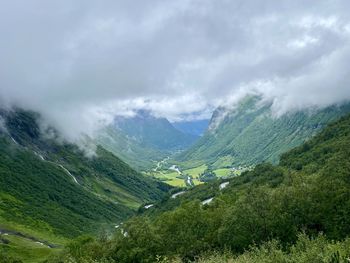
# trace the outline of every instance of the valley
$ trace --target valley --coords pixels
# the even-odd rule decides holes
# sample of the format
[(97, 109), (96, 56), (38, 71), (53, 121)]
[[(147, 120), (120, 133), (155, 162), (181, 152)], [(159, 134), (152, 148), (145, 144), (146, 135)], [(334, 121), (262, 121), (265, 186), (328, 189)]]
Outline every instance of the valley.
[[(179, 187), (189, 187), (202, 184), (200, 177), (207, 169), (209, 167), (206, 165), (202, 165), (197, 167), (181, 170), (181, 163), (176, 165), (170, 163), (178, 163), (168, 157), (168, 158), (161, 161), (161, 165), (157, 165), (153, 170), (146, 172), (144, 174), (158, 179), (172, 186)], [(251, 169), (254, 167), (250, 167), (238, 166), (240, 167), (224, 168), (220, 168), (213, 170), (217, 178), (227, 178), (237, 176), (243, 172)], [(190, 183), (188, 182), (190, 179)]]
[[(260, 103), (260, 98), (255, 96), (249, 96), (242, 99), (235, 109), (218, 109), (214, 112), (207, 129), (200, 138), (181, 152), (173, 152), (155, 164), (154, 168), (146, 170), (144, 174), (160, 180), (172, 186), (179, 187), (189, 187), (202, 184), (206, 179), (200, 179), (204, 172), (210, 168), (213, 181), (217, 178), (226, 178), (239, 175), (243, 172), (251, 170), (258, 164), (266, 161), (276, 164), (281, 154), (289, 149), (299, 145), (313, 136), (328, 123), (345, 114), (350, 112), (350, 104), (336, 105), (320, 110), (315, 109), (308, 112), (296, 112), (277, 117), (272, 116), (269, 102)], [(190, 130), (191, 124), (186, 122), (186, 127)]]
[[(124, 223), (122, 232), (117, 231), (113, 240), (94, 240), (82, 242), (78, 240), (73, 244), (84, 251), (105, 249), (102, 251), (83, 256), (76, 253), (76, 247), (70, 248), (63, 256), (78, 259), (97, 259), (102, 256), (118, 260), (141, 262), (146, 259), (149, 263), (161, 257), (168, 262), (175, 262), (179, 259), (191, 258), (198, 255), (202, 261), (212, 257), (212, 262), (240, 262), (241, 258), (245, 262), (272, 262), (271, 257), (277, 257), (283, 262), (292, 258), (293, 262), (310, 262), (309, 259), (314, 259), (318, 262), (331, 262), (334, 258), (345, 259), (349, 253), (349, 230), (348, 226), (349, 194), (348, 180), (349, 172), (350, 114), (328, 125), (325, 129), (305, 143), (283, 154), (279, 165), (264, 163), (256, 165), (254, 169), (244, 172), (239, 176), (210, 182), (183, 190), (173, 189), (173, 193), (162, 200), (141, 211), (137, 217), (132, 218)], [(208, 255), (208, 248), (219, 252)], [(228, 245), (231, 252), (226, 253)], [(285, 250), (279, 246), (287, 246)], [(305, 261), (299, 260), (305, 256)]]
[(23, 1), (1, 1), (0, 19), (0, 263), (350, 263), (350, 32), (350, 0), (286, 1), (228, 1), (170, 0), (126, 1), (45, 0)]
[[(10, 256), (17, 256), (27, 263), (61, 254), (74, 238), (88, 234), (94, 236), (104, 233), (115, 236), (115, 229), (123, 223), (123, 236), (132, 234), (128, 228), (128, 220), (134, 216), (155, 218), (162, 217), (164, 213), (173, 213), (188, 202), (198, 201), (201, 206), (210, 207), (232, 196), (225, 194), (235, 188), (240, 193), (253, 179), (259, 185), (263, 182), (279, 184), (280, 174), (284, 171), (285, 158), (282, 154), (281, 168), (268, 165), (269, 155), (265, 156), (266, 165), (253, 160), (249, 154), (247, 159), (235, 162), (236, 154), (217, 155), (217, 161), (213, 162), (205, 158), (200, 160), (189, 155), (206, 138), (213, 133), (213, 123), (217, 122), (215, 113), (205, 134), (186, 146), (160, 146), (164, 141), (155, 140), (150, 147), (152, 140), (142, 128), (138, 133), (127, 134), (125, 129), (123, 138), (133, 138), (133, 143), (143, 144), (142, 151), (135, 151), (136, 160), (140, 158), (147, 163), (138, 173), (116, 156), (118, 152), (110, 153), (101, 146), (96, 146), (95, 156), (89, 157), (76, 145), (45, 138), (38, 125), (39, 114), (18, 109), (10, 112), (2, 111), (2, 118), (8, 128), (1, 133), (0, 142), (2, 149), (0, 153), (1, 160), (0, 209), (1, 248)], [(348, 104), (338, 108), (331, 108), (309, 116), (307, 121), (304, 114), (281, 117), (265, 124), (275, 128), (281, 122), (290, 125), (295, 143), (313, 139), (314, 129), (322, 129), (324, 123), (346, 114), (349, 109)], [(250, 114), (262, 111), (264, 116), (266, 108), (256, 108), (256, 98), (252, 97), (243, 100), (239, 110), (246, 126), (251, 127), (261, 117), (251, 118)], [(140, 121), (144, 127), (152, 127), (150, 134), (154, 132), (154, 123), (162, 123), (174, 133), (174, 129), (167, 121), (154, 118), (147, 115), (129, 121), (123, 119), (124, 125), (135, 127)], [(214, 146), (222, 140), (235, 140), (236, 135), (241, 141), (251, 141), (250, 133), (245, 134), (250, 128), (242, 128), (243, 133), (224, 138), (220, 131), (216, 131)], [(255, 133), (255, 140), (264, 142), (266, 134), (260, 131)], [(276, 154), (282, 153), (286, 146), (275, 138), (281, 149), (276, 150)], [(231, 116), (228, 120), (223, 119), (219, 127), (232, 124)], [(115, 137), (109, 137), (109, 145), (114, 145)], [(159, 151), (163, 154), (145, 154), (145, 152)], [(118, 139), (118, 145), (127, 143)], [(157, 133), (161, 133), (163, 128), (158, 127)], [(190, 124), (186, 122), (186, 128), (190, 130)], [(304, 134), (299, 131), (311, 129)], [(268, 175), (264, 180), (265, 169)], [(241, 125), (239, 121), (234, 125)], [(310, 123), (305, 127), (305, 122)]]

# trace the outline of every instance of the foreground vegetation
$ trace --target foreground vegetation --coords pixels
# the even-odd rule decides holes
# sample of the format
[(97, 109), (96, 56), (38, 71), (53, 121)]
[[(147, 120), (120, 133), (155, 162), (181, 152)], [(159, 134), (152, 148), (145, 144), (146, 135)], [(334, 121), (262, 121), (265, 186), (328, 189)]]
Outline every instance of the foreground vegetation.
[[(321, 235), (314, 238), (309, 238), (306, 234), (302, 233), (298, 235), (297, 242), (286, 249), (279, 241), (275, 240), (266, 242), (259, 246), (252, 246), (241, 254), (234, 254), (228, 251), (218, 252), (212, 251), (206, 252), (192, 261), (194, 262), (201, 263), (291, 263), (318, 263), (322, 262), (333, 263), (345, 263), (350, 261), (350, 239), (346, 239), (342, 241), (329, 241), (325, 236)], [(99, 262), (110, 263), (117, 262), (111, 257), (106, 257), (106, 251), (113, 246), (113, 240), (107, 243), (101, 240), (92, 242), (87, 242), (87, 240), (79, 240), (67, 247), (63, 258), (59, 256), (54, 257), (51, 262), (77, 262), (86, 263)], [(171, 258), (164, 256), (157, 256), (153, 262), (168, 263), (180, 263), (184, 261), (180, 257)], [(138, 261), (129, 261), (133, 263)]]
[(52, 258), (50, 262), (175, 262), (183, 261), (214, 262), (346, 262), (350, 254), (350, 177), (350, 115), (328, 126), (322, 133), (301, 146), (283, 155), (279, 166), (264, 164), (258, 165), (255, 169), (230, 180), (230, 184), (222, 191), (217, 190), (213, 202), (208, 205), (200, 204), (206, 193), (211, 195), (217, 188), (218, 182), (197, 187), (176, 199), (164, 200), (153, 208), (121, 225), (112, 236), (106, 234), (98, 239), (90, 237), (81, 237), (69, 244), (58, 258)]
[(328, 241), (325, 237), (321, 235), (315, 238), (310, 238), (304, 234), (300, 234), (296, 243), (285, 250), (278, 241), (274, 240), (265, 243), (259, 247), (252, 247), (247, 251), (240, 255), (232, 255), (232, 253), (221, 254), (219, 253), (210, 253), (201, 257), (197, 262), (200, 263), (217, 263), (221, 262), (240, 263), (302, 263), (323, 262), (334, 263), (349, 262), (350, 256), (350, 239), (339, 242)]

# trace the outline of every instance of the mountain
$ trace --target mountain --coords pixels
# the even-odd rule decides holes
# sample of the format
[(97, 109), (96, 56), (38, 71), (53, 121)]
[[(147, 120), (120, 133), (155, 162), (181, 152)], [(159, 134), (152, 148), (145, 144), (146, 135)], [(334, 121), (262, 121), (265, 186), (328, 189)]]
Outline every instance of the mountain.
[(287, 113), (279, 117), (274, 117), (271, 108), (271, 103), (263, 103), (258, 96), (250, 96), (245, 98), (235, 107), (231, 109), (222, 107), (218, 108), (213, 114), (208, 129), (200, 139), (188, 149), (177, 156), (177, 160), (188, 163), (195, 163), (199, 165), (203, 163), (211, 164), (215, 167), (225, 167), (256, 164), (263, 161), (269, 161), (273, 163), (277, 163), (281, 154), (294, 147), (299, 145), (314, 135), (328, 123), (336, 119), (350, 111), (350, 103), (339, 106), (335, 105), (322, 109), (316, 109)]
[(56, 262), (73, 259), (78, 262), (84, 260), (88, 262), (104, 258), (110, 259), (110, 262), (155, 262), (161, 260), (165, 262), (280, 262), (345, 262), (349, 256), (350, 228), (350, 157), (350, 116), (349, 114), (328, 125), (318, 134), (299, 146), (283, 154), (279, 166), (268, 163), (257, 164), (252, 171), (247, 171), (238, 176), (219, 182), (207, 183), (168, 197), (148, 208), (141, 211), (139, 215), (126, 222), (123, 226), (123, 232), (117, 231), (112, 240), (80, 240), (69, 246)]
[(202, 120), (184, 121), (172, 122), (172, 125), (177, 129), (187, 134), (191, 134), (197, 136), (202, 136), (205, 131), (207, 130), (209, 123), (210, 120), (208, 119), (204, 119), (206, 120)]
[(87, 157), (87, 152), (82, 150), (77, 146), (58, 139), (55, 129), (49, 128), (43, 132), (39, 127), (40, 116), (35, 113), (18, 109), (11, 111), (0, 110), (0, 232), (16, 233), (20, 231), (22, 236), (28, 235), (28, 232), (40, 236), (70, 238), (85, 233), (96, 233), (103, 228), (112, 228), (117, 224), (133, 214), (142, 204), (161, 199), (169, 189), (169, 186), (142, 175), (134, 170), (128, 165), (100, 146), (96, 148), (94, 153)]
[(128, 118), (126, 117), (116, 117), (114, 124), (108, 127), (100, 133), (97, 142), (132, 166), (141, 170), (146, 170), (155, 166), (155, 161), (159, 161), (169, 155), (187, 148), (198, 139), (197, 135), (187, 134), (177, 129), (165, 118), (159, 118), (152, 116), (148, 111), (139, 111), (136, 116)]

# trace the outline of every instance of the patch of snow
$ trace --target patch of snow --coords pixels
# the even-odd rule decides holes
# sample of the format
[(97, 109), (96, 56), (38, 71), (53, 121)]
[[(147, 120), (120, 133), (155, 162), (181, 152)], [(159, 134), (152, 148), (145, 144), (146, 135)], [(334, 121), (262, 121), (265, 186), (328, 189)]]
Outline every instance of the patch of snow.
[(186, 191), (183, 191), (176, 193), (171, 196), (172, 199), (174, 199), (180, 195), (184, 194)]
[(214, 197), (207, 199), (203, 201), (202, 200), (202, 205), (206, 205), (211, 203), (213, 201)]
[(229, 182), (224, 182), (220, 184), (219, 189), (221, 190), (228, 186)]
[(154, 206), (154, 204), (150, 204), (143, 207), (146, 209), (148, 209)]

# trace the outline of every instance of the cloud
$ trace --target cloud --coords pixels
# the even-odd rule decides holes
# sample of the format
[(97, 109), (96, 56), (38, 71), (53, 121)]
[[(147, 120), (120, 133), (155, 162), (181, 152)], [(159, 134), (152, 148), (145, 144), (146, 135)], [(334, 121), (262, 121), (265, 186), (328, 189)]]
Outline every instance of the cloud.
[(143, 109), (151, 110), (156, 116), (164, 116), (174, 120), (208, 117), (216, 106), (234, 103), (246, 93), (257, 92), (267, 99), (273, 100), (275, 111), (281, 114), (292, 109), (299, 109), (311, 106), (324, 106), (350, 99), (350, 90), (346, 77), (350, 75), (350, 18), (348, 13), (350, 3), (346, 0), (308, 2), (302, 1), (255, 1), (251, 0), (241, 1), (188, 0), (170, 1), (159, 0), (141, 1), (94, 1), (78, 0), (46, 1), (42, 0), (28, 1), (13, 0), (2, 4), (0, 12), (0, 97), (5, 103), (39, 111), (47, 122), (55, 126), (70, 140), (74, 140), (84, 133), (91, 135), (100, 127), (111, 121), (114, 115), (132, 115), (134, 110)]
[(0, 133), (3, 132), (3, 133), (7, 133), (7, 129), (5, 124), (5, 120), (0, 116)]

